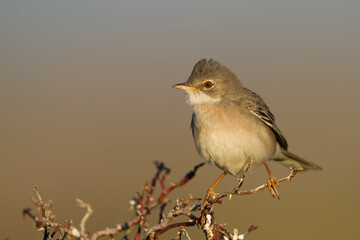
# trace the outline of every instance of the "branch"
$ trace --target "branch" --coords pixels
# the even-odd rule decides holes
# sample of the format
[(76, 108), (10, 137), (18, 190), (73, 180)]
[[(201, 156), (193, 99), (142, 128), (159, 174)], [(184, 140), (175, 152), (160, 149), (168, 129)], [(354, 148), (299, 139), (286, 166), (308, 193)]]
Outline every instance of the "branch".
[[(60, 235), (59, 240), (70, 239), (75, 238), (81, 240), (96, 240), (104, 236), (114, 239), (114, 236), (122, 232), (127, 231), (123, 239), (128, 239), (128, 235), (131, 227), (138, 225), (135, 235), (135, 240), (139, 240), (141, 235), (145, 235), (146, 240), (153, 240), (169, 230), (179, 228), (177, 235), (179, 240), (183, 235), (190, 240), (190, 237), (184, 228), (195, 226), (202, 230), (207, 240), (243, 240), (247, 234), (257, 229), (254, 225), (250, 226), (244, 233), (240, 234), (236, 228), (231, 232), (225, 229), (223, 225), (216, 223), (214, 208), (216, 204), (222, 204), (224, 196), (230, 198), (235, 195), (244, 195), (253, 194), (268, 187), (267, 183), (261, 185), (255, 188), (248, 190), (241, 190), (244, 181), (249, 167), (247, 167), (238, 184), (232, 191), (221, 194), (216, 194), (205, 200), (201, 203), (199, 198), (190, 196), (190, 199), (177, 199), (174, 207), (165, 213), (165, 209), (171, 200), (167, 198), (171, 192), (185, 184), (193, 178), (198, 170), (204, 163), (197, 165), (181, 179), (167, 187), (166, 178), (171, 170), (162, 163), (155, 162), (157, 170), (151, 182), (146, 181), (140, 193), (129, 202), (136, 215), (133, 219), (122, 224), (117, 224), (112, 228), (108, 228), (95, 232), (90, 236), (85, 226), (93, 211), (90, 205), (79, 199), (76, 200), (78, 206), (87, 210), (80, 222), (80, 231), (76, 228), (72, 226), (72, 220), (65, 220), (63, 225), (59, 224), (52, 213), (52, 202), (44, 203), (36, 187), (34, 189), (37, 199), (32, 200), (40, 213), (41, 218), (31, 213), (31, 208), (23, 209), (23, 216), (31, 217), (36, 227), (44, 233), (43, 240), (50, 240), (55, 239), (55, 234)], [(160, 212), (154, 216), (159, 216), (158, 224), (150, 226), (147, 221), (147, 216), (156, 209)], [(286, 181), (290, 181), (297, 173), (302, 171), (292, 167), (289, 175), (278, 180), (279, 183)], [(155, 197), (154, 195), (157, 185), (161, 187), (161, 192)], [(176, 222), (179, 216), (184, 216), (188, 219)]]
[(83, 237), (87, 236), (86, 235), (85, 230), (85, 226), (86, 222), (89, 218), (93, 211), (90, 204), (86, 203), (82, 200), (80, 199), (76, 199), (77, 205), (81, 208), (86, 208), (86, 213), (83, 217), (80, 223), (80, 235)]
[[(141, 219), (145, 217), (155, 208), (160, 205), (167, 204), (169, 200), (165, 198), (175, 189), (182, 186), (194, 177), (198, 169), (206, 163), (203, 163), (196, 165), (193, 170), (186, 174), (181, 180), (174, 184), (167, 188), (166, 189), (164, 180), (170, 171), (170, 169), (166, 167), (163, 163), (160, 164), (156, 162), (157, 171), (154, 177), (149, 191), (148, 190), (147, 200), (145, 205), (148, 205), (148, 207), (144, 208), (141, 216), (138, 216), (131, 220), (123, 224), (117, 224), (115, 228), (109, 228), (97, 232), (92, 235), (91, 240), (96, 240), (102, 236), (114, 235), (124, 231), (137, 224), (141, 221)], [(150, 204), (156, 183), (158, 181), (160, 182), (163, 190), (162, 194), (157, 198), (157, 200)], [(131, 202), (135, 205), (139, 205), (139, 200)], [(163, 174), (161, 177), (161, 172)]]
[[(220, 195), (215, 198), (215, 201), (218, 201), (223, 198), (227, 196), (229, 196), (229, 198), (230, 200), (233, 195), (246, 195), (253, 194), (257, 192), (266, 188), (268, 188), (268, 184), (266, 183), (253, 189), (242, 191), (240, 191), (240, 189), (244, 181), (247, 171), (248, 170), (246, 170), (239, 180), (239, 182), (238, 186), (231, 191)], [(286, 180), (290, 182), (292, 178), (296, 176), (297, 173), (303, 173), (302, 170), (297, 169), (294, 167), (290, 167), (290, 171), (289, 175), (285, 177), (278, 180), (279, 183), (286, 181)]]
[(187, 224), (182, 223), (178, 225), (174, 224), (170, 227), (169, 224), (173, 219), (181, 215), (189, 215), (192, 211), (199, 210), (200, 208), (200, 204), (190, 206), (186, 206), (187, 204), (188, 203), (183, 203), (179, 201), (177, 201), (177, 203), (173, 209), (167, 213), (167, 214), (161, 221), (158, 225), (156, 225), (149, 229), (147, 233), (148, 239), (153, 239), (170, 229), (179, 226), (184, 226), (188, 224), (192, 226), (196, 224), (196, 221), (192, 220), (191, 223), (185, 223)]

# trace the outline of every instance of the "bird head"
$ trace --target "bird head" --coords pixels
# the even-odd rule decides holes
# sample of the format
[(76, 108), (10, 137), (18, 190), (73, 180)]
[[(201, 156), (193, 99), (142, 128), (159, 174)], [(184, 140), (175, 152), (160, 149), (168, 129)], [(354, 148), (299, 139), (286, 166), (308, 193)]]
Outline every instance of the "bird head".
[(192, 105), (213, 103), (221, 101), (225, 99), (232, 99), (239, 95), (239, 90), (243, 88), (237, 76), (226, 67), (220, 63), (214, 60), (202, 59), (196, 63), (190, 76), (185, 83), (177, 84), (172, 87), (182, 90), (187, 94), (187, 102)]

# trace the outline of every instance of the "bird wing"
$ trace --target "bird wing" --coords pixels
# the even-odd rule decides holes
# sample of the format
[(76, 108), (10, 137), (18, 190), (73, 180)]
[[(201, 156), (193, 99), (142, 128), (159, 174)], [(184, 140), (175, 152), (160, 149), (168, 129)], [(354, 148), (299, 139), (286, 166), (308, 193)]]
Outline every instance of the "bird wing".
[(273, 114), (272, 114), (267, 106), (261, 98), (260, 96), (250, 90), (246, 89), (249, 93), (248, 96), (249, 96), (246, 100), (245, 105), (248, 110), (271, 129), (274, 133), (276, 137), (277, 142), (285, 149), (287, 149), (288, 145), (286, 140), (280, 130), (277, 126), (275, 122), (275, 118)]

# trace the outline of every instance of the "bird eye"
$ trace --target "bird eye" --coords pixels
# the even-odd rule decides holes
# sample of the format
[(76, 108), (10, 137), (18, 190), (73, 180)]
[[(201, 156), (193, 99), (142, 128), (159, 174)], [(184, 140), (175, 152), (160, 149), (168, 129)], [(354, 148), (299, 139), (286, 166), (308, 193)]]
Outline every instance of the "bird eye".
[(211, 89), (213, 86), (213, 82), (211, 81), (208, 81), (204, 82), (204, 87), (207, 89)]

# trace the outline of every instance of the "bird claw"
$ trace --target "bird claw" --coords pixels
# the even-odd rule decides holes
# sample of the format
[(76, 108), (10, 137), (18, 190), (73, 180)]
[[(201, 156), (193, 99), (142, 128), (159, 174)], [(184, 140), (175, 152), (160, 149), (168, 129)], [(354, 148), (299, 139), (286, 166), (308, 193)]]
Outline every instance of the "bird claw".
[(206, 195), (204, 200), (201, 206), (201, 210), (200, 208), (201, 211), (205, 209), (205, 208), (208, 204), (210, 202), (214, 199), (214, 197), (218, 195), (218, 193), (217, 193), (211, 188), (209, 188)]
[[(209, 204), (209, 203), (213, 202), (213, 201), (217, 195), (220, 195), (214, 191), (213, 188), (209, 188), (200, 209), (201, 210), (201, 214), (200, 225), (203, 226), (205, 224), (204, 219), (206, 212), (206, 208)], [(212, 210), (212, 207), (211, 208)]]
[(271, 174), (269, 177), (269, 179), (267, 183), (268, 188), (271, 193), (274, 199), (275, 197), (275, 196), (279, 199), (280, 199), (278, 191), (276, 187), (276, 186), (280, 187), (280, 184), (279, 183), (273, 175)]
[(209, 204), (210, 207), (210, 211), (212, 211), (212, 209), (214, 201), (215, 200), (217, 195), (219, 195), (219, 194), (214, 192), (214, 190), (218, 183), (225, 177), (227, 173), (225, 172), (223, 172), (219, 178), (214, 182), (208, 190), (206, 195), (204, 201), (201, 206), (201, 216), (200, 223), (202, 228), (204, 224), (204, 217), (207, 210), (208, 209), (206, 209)]

